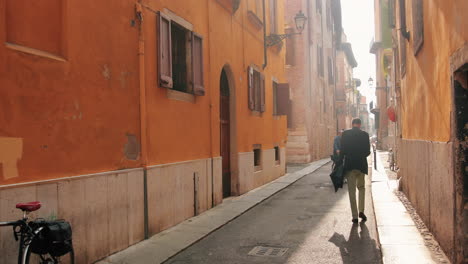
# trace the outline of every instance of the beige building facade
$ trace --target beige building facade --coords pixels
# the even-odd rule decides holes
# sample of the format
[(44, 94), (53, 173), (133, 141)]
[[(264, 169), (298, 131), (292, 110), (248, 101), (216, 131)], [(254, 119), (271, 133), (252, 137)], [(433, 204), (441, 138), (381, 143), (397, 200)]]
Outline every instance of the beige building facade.
[(340, 43), (342, 29), (341, 22), (341, 7), (339, 1), (329, 0), (306, 1), (302, 0), (286, 0), (286, 23), (291, 22), (297, 10), (303, 10), (308, 19), (307, 25), (303, 33), (287, 40), (286, 65), (288, 80), (290, 84), (291, 110), (289, 115), (287, 153), (287, 162), (294, 163), (305, 163), (326, 157), (332, 152), (332, 142), (337, 130), (337, 120), (335, 112), (336, 60), (336, 48)]

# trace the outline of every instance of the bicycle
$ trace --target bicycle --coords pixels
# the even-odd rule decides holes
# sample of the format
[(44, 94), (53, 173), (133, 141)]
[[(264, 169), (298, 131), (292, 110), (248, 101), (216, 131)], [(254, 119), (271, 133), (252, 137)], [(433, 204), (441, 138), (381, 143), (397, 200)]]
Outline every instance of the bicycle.
[[(41, 203), (37, 202), (21, 203), (16, 204), (16, 208), (22, 210), (23, 214), (23, 218), (17, 221), (5, 222), (0, 222), (0, 227), (7, 226), (12, 226), (15, 240), (19, 241), (18, 264), (29, 264), (31, 259), (31, 253), (38, 256), (38, 262), (33, 263), (46, 264), (52, 264), (67, 263), (74, 264), (74, 254), (71, 236), (71, 227), (68, 222), (61, 220), (51, 221), (47, 221), (41, 218), (30, 220), (28, 216), (31, 212), (35, 211), (41, 208)], [(63, 258), (66, 254), (68, 257)]]

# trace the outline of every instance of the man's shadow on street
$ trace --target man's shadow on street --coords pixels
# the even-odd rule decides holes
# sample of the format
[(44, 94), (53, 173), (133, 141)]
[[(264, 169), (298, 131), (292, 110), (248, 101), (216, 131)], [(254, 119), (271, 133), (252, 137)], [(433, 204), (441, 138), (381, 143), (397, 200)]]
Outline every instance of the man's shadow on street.
[[(370, 237), (369, 231), (365, 223), (353, 224), (351, 228), (348, 240), (341, 234), (335, 232), (329, 241), (339, 247), (342, 258), (344, 264), (353, 264), (360, 263), (358, 264), (382, 263), (381, 258), (381, 252), (375, 240)], [(358, 232), (360, 226), (360, 232)]]

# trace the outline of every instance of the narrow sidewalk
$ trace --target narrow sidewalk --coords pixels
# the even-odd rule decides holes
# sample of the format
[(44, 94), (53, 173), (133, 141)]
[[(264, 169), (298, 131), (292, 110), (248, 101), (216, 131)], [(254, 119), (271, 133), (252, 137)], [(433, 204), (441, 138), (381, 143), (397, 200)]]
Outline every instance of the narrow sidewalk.
[(243, 195), (226, 200), (220, 205), (205, 212), (198, 216), (189, 219), (150, 238), (106, 258), (98, 263), (103, 264), (150, 263), (155, 264), (162, 263), (173, 256), (210, 234), (270, 197), (280, 191), (307, 175), (317, 170), (329, 162), (330, 158), (313, 162), (304, 168), (288, 174)]
[(382, 158), (386, 158), (385, 152), (379, 152), (377, 155), (377, 171), (373, 165), (372, 172), (372, 192), (378, 232), (382, 251), (383, 261), (384, 264), (434, 264), (438, 263), (434, 260), (430, 250), (425, 246), (424, 239), (410, 215), (403, 204), (394, 192), (397, 188), (398, 184), (396, 180), (390, 180), (385, 170)]

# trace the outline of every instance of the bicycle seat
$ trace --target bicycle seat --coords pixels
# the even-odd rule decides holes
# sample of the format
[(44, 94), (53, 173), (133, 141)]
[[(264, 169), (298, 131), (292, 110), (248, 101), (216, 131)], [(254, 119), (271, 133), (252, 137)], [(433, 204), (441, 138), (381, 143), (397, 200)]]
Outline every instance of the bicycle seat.
[(21, 211), (26, 211), (30, 212), (35, 211), (41, 208), (41, 202), (37, 201), (33, 201), (35, 202), (21, 203), (16, 204), (16, 208), (23, 210)]

